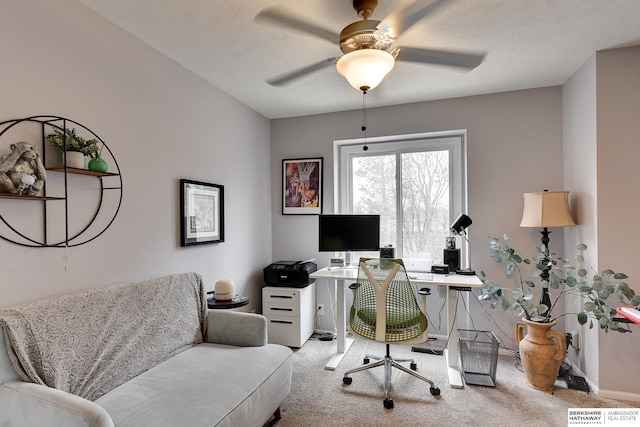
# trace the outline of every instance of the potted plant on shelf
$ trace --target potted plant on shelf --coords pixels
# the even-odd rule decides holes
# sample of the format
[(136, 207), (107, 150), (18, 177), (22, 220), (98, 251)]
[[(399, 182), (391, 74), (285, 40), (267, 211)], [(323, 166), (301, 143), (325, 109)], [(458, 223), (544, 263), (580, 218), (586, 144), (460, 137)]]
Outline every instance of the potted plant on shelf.
[(84, 169), (84, 157), (89, 157), (92, 159), (89, 163), (89, 169), (104, 172), (107, 170), (106, 163), (100, 156), (102, 148), (99, 148), (97, 139), (86, 139), (76, 133), (75, 128), (68, 128), (64, 130), (55, 127), (52, 132), (47, 136), (47, 140), (52, 147), (64, 155), (66, 147), (66, 163), (67, 167)]
[[(499, 306), (524, 320), (516, 324), (516, 339), (519, 344), (520, 355), (529, 385), (544, 391), (553, 391), (560, 364), (566, 356), (565, 334), (551, 330), (561, 316), (576, 315), (579, 325), (589, 324), (592, 329), (596, 324), (605, 331), (632, 332), (627, 323), (618, 323), (616, 312), (617, 305), (640, 305), (640, 297), (625, 281), (629, 276), (606, 269), (600, 273), (577, 267), (584, 262), (583, 253), (588, 246), (579, 243), (573, 265), (568, 259), (549, 252), (545, 245), (539, 245), (533, 258), (523, 258), (510, 245), (508, 235), (501, 239), (490, 237), (490, 252), (497, 262), (504, 262), (507, 276), (517, 275), (513, 287), (502, 286), (488, 279), (484, 271), (479, 272), (483, 285), (481, 299), (491, 301), (491, 308)], [(575, 313), (561, 311), (558, 303), (563, 296), (574, 295), (584, 300), (581, 311)], [(533, 291), (536, 287), (536, 282), (549, 291), (551, 306), (536, 303)], [(529, 274), (523, 273), (522, 264), (531, 268)]]

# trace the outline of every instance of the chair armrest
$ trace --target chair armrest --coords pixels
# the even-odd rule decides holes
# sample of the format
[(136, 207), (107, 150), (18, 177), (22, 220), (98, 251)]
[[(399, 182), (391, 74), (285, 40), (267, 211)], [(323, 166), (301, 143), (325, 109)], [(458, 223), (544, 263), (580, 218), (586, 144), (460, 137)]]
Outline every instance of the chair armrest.
[(266, 317), (257, 314), (222, 310), (216, 310), (208, 309), (208, 322), (207, 327), (206, 342), (224, 344), (245, 347), (254, 347), (266, 345), (268, 341), (267, 322)]
[(31, 426), (74, 427), (78, 426), (85, 427), (114, 427), (113, 421), (104, 408), (93, 402), (78, 396), (59, 390), (42, 385), (21, 381), (10, 381), (0, 385), (0, 425)]

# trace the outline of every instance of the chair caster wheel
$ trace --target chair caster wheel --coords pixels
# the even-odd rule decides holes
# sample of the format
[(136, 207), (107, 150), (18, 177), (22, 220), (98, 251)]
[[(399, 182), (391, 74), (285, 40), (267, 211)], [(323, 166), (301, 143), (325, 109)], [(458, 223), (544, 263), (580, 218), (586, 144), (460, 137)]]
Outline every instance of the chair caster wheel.
[(368, 358), (364, 358), (363, 363), (364, 365), (365, 363), (365, 365), (370, 363), (370, 359)]
[(350, 377), (345, 376), (344, 378), (343, 376), (343, 383), (347, 385), (350, 385), (352, 382), (352, 378)]
[(411, 362), (410, 365), (410, 369), (414, 371), (418, 370), (417, 369), (417, 363), (415, 362)]
[(434, 386), (432, 386), (431, 388), (430, 386), (430, 391), (433, 396), (437, 396), (440, 395), (440, 389), (438, 387)]
[(392, 399), (390, 398), (385, 398), (383, 402), (384, 407), (387, 409), (391, 409), (394, 407), (394, 403)]

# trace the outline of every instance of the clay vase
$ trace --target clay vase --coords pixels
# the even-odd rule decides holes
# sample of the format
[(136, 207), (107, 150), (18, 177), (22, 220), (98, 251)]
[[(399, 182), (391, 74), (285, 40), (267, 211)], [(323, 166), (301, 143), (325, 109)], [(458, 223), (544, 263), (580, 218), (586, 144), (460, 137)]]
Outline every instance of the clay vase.
[(535, 322), (524, 319), (516, 324), (516, 340), (519, 345), (519, 352), (528, 384), (534, 388), (546, 392), (553, 392), (558, 374), (560, 365), (566, 356), (566, 344), (565, 335), (559, 332), (550, 329), (557, 324), (555, 322), (547, 323)]

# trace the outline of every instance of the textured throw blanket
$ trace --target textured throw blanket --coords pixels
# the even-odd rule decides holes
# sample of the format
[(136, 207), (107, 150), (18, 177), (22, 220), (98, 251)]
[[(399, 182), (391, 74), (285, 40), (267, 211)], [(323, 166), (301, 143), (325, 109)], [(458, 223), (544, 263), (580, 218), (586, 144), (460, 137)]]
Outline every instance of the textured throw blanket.
[(17, 372), (27, 381), (45, 385), (93, 400), (157, 364), (203, 341), (205, 322), (206, 303), (201, 277), (194, 273), (183, 273), (124, 285), (81, 291), (35, 301), (22, 305), (0, 310), (0, 324), (4, 329), (9, 355)]

